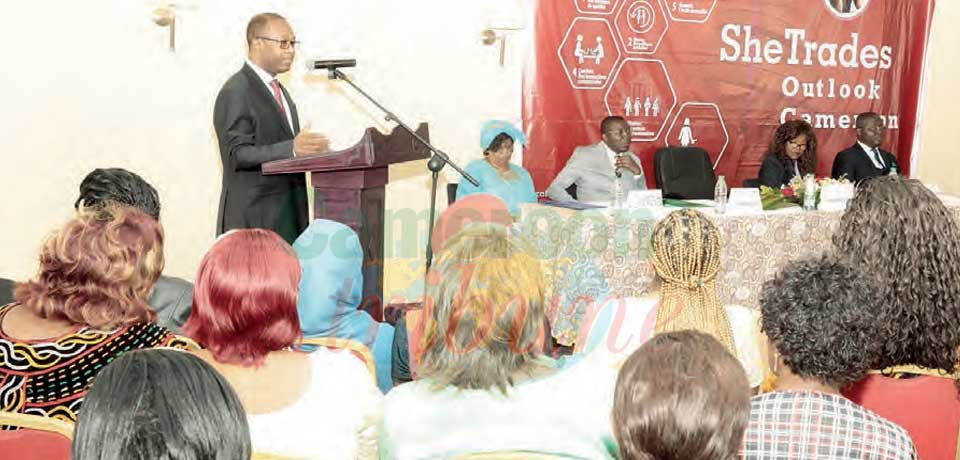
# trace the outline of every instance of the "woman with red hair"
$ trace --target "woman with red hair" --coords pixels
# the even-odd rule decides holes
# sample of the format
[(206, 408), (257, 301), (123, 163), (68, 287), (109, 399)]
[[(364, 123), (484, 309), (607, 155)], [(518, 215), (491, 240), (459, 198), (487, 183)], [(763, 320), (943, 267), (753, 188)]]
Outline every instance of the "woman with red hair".
[(163, 268), (163, 233), (156, 220), (140, 211), (129, 207), (111, 207), (81, 212), (45, 242), (39, 257), (39, 269), (36, 279), (16, 285), (13, 302), (0, 309), (0, 410), (47, 416), (75, 422), (78, 409), (98, 372), (125, 351), (166, 346), (186, 346), (166, 329), (154, 324), (155, 314), (145, 302)]
[(372, 458), (376, 456), (376, 422), (379, 411), (380, 393), (363, 363), (348, 353), (338, 353), (322, 348), (308, 354), (296, 348), (302, 336), (297, 310), (298, 288), (302, 270), (291, 247), (274, 232), (260, 229), (244, 229), (227, 232), (217, 240), (201, 262), (195, 282), (191, 312), (183, 330), (205, 348), (197, 354), (217, 369), (235, 389), (247, 414), (254, 451), (295, 458)]

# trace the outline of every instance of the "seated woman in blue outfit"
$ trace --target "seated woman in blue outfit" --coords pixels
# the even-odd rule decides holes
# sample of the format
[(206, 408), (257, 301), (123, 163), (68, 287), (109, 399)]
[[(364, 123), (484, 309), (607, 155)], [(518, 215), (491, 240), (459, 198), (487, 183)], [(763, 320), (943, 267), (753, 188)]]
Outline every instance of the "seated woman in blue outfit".
[(515, 142), (525, 145), (525, 137), (523, 133), (507, 121), (491, 120), (485, 123), (482, 129), (480, 142), (483, 152), (484, 158), (472, 161), (464, 169), (480, 182), (477, 187), (465, 180), (460, 181), (457, 192), (457, 199), (476, 193), (487, 193), (500, 198), (507, 206), (511, 214), (517, 215), (519, 203), (537, 202), (531, 177), (522, 167), (510, 162), (514, 149)]

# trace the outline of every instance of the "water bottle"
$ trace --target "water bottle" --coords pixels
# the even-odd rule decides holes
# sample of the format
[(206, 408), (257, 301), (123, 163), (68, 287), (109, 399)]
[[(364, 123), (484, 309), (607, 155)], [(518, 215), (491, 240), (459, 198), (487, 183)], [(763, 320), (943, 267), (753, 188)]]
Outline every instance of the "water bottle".
[(898, 176), (898, 169), (896, 165), (894, 164), (892, 164), (889, 171), (888, 175), (891, 176)]
[(727, 187), (724, 175), (719, 175), (716, 182), (715, 189), (715, 193), (716, 211), (719, 213), (725, 213), (726, 209), (727, 199)]
[(623, 207), (624, 201), (624, 188), (622, 183), (619, 177), (616, 177), (614, 181), (614, 193), (612, 207), (615, 209), (619, 209)]
[(806, 174), (804, 182), (803, 209), (806, 210), (816, 210), (816, 182), (813, 174)]

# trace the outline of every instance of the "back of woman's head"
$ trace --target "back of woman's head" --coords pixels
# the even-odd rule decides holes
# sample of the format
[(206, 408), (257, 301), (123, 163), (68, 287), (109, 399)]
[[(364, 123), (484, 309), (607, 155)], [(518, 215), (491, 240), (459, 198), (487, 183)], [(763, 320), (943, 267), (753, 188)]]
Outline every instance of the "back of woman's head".
[(884, 345), (875, 366), (879, 368), (902, 364), (913, 364), (953, 372), (958, 360), (957, 347), (960, 343), (960, 233), (954, 214), (931, 192), (918, 181), (885, 175), (861, 183), (832, 240), (838, 251), (873, 278), (879, 292), (879, 302), (862, 307), (872, 309), (885, 335)]
[(79, 188), (79, 196), (75, 203), (75, 207), (78, 211), (82, 208), (101, 208), (114, 204), (135, 207), (159, 221), (160, 214), (159, 196), (155, 188), (138, 175), (122, 168), (97, 168), (89, 173), (82, 181)]
[(259, 229), (244, 229), (229, 232), (217, 240), (201, 261), (193, 291), (193, 303), (189, 317), (182, 330), (208, 350), (218, 362), (245, 365), (260, 365), (269, 352), (281, 350), (291, 346), (302, 336), (297, 314), (297, 289), (301, 274), (299, 264), (293, 250), (275, 232)]
[(512, 383), (513, 374), (529, 365), (539, 353), (544, 333), (542, 326), (545, 312), (542, 274), (539, 262), (529, 251), (526, 244), (508, 233), (507, 228), (494, 224), (474, 224), (466, 227), (446, 243), (427, 279), (425, 306), (426, 326), (422, 342), (423, 355), (419, 375), (433, 380), (441, 385), (450, 385), (465, 389), (489, 389), (495, 387), (503, 391)]
[(153, 349), (125, 353), (101, 371), (84, 400), (74, 435), (71, 459), (76, 460), (228, 460), (248, 459), (251, 455), (250, 436), (242, 405), (230, 385), (210, 366), (197, 357), (182, 351), (167, 349)]
[(724, 308), (720, 303), (715, 283), (720, 266), (720, 233), (716, 226), (703, 214), (695, 210), (686, 209), (670, 213), (655, 225), (651, 238), (651, 261), (662, 283), (660, 302), (654, 331), (661, 332), (690, 329), (698, 330), (714, 336), (730, 350), (734, 351), (731, 327)]
[(108, 329), (121, 325), (154, 321), (155, 314), (145, 301), (163, 269), (163, 233), (158, 221), (132, 207), (109, 206), (104, 208), (81, 211), (44, 243), (39, 258), (39, 269), (36, 279), (18, 285), (15, 291), (15, 299), (45, 318), (65, 319), (72, 322), (98, 328)]
[(620, 371), (616, 386), (612, 420), (622, 459), (669, 460), (724, 460), (736, 457), (748, 420), (750, 392), (744, 370), (737, 359), (712, 337), (699, 332), (686, 330), (664, 333), (653, 337), (630, 356)]

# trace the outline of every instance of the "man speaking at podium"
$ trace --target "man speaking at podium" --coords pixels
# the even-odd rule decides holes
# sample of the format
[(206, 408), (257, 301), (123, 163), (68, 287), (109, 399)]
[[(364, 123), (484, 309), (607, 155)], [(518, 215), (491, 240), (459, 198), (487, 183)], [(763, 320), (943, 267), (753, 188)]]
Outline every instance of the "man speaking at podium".
[(218, 139), (223, 169), (223, 177), (217, 224), (217, 235), (236, 228), (261, 228), (273, 230), (291, 244), (309, 223), (305, 178), (299, 174), (267, 176), (261, 174), (261, 164), (271, 161), (326, 152), (330, 146), (327, 138), (318, 134), (300, 130), (296, 106), (275, 75), (289, 71), (293, 61), (297, 42), (291, 27), (282, 16), (272, 13), (261, 13), (249, 20), (246, 32), (248, 56), (243, 67), (228, 79), (217, 96), (214, 111), (214, 126)]

